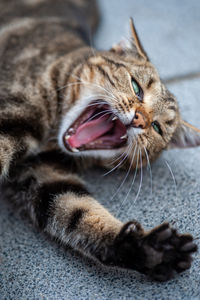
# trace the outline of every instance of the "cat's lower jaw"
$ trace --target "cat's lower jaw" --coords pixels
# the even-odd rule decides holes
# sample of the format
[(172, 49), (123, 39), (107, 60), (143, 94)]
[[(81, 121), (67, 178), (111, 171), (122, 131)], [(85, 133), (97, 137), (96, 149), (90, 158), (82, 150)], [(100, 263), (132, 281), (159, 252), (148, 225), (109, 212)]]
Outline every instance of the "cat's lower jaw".
[(138, 222), (132, 221), (125, 224), (116, 238), (114, 242), (107, 251), (106, 256), (102, 257), (102, 262), (107, 265), (136, 270), (151, 277), (153, 280), (162, 281), (166, 281), (172, 278), (176, 272), (180, 273), (190, 268), (192, 260), (191, 254), (197, 251), (197, 246), (193, 241), (193, 237), (188, 234), (178, 234), (176, 230), (170, 227), (168, 223), (163, 224), (146, 234)]

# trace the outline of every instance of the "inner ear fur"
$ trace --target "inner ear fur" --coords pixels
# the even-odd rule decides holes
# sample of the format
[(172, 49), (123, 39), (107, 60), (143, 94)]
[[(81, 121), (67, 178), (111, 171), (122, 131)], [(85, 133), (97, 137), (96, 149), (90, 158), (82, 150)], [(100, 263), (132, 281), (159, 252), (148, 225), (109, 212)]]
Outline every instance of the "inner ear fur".
[(180, 123), (175, 132), (168, 147), (169, 149), (172, 148), (184, 148), (195, 147), (200, 146), (200, 129), (199, 129), (183, 120), (181, 120)]
[(140, 40), (134, 24), (134, 22), (132, 18), (130, 18), (131, 39), (131, 43), (127, 43), (124, 41), (123, 40), (118, 43), (118, 44), (112, 46), (111, 51), (116, 53), (119, 55), (124, 55), (126, 52), (131, 50), (133, 54), (137, 55), (138, 57), (146, 61), (149, 61), (149, 59), (144, 49)]

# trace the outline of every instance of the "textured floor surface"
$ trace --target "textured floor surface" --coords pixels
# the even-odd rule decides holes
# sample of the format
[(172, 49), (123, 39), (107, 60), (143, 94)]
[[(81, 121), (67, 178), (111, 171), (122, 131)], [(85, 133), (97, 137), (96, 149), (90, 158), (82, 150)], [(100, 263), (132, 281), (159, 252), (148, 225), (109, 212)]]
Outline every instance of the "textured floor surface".
[[(82, 257), (70, 250), (66, 251), (49, 240), (42, 234), (32, 227), (31, 223), (27, 220), (14, 213), (13, 209), (2, 200), (0, 206), (0, 299), (30, 299), (94, 299), (98, 300), (135, 299), (200, 299), (200, 253), (196, 254), (192, 268), (168, 283), (155, 283), (134, 272), (104, 268)], [(168, 79), (170, 90), (177, 96), (184, 118), (200, 128), (200, 76), (200, 1), (194, 0), (187, 1), (183, 0), (154, 1), (142, 0), (100, 0), (100, 5), (103, 15), (101, 26), (96, 38), (96, 45), (100, 48), (108, 48), (128, 32), (128, 16), (133, 16), (147, 52), (153, 62), (157, 67), (163, 79)], [(104, 170), (92, 170), (84, 176), (89, 182), (90, 189), (111, 212), (125, 221), (131, 218), (137, 219), (147, 228), (157, 225), (165, 220), (176, 221), (176, 227), (183, 232), (191, 232), (195, 237), (200, 236), (200, 148), (186, 150), (175, 150), (164, 153), (160, 159), (152, 166), (152, 194), (151, 190), (151, 182), (148, 170), (144, 171), (142, 187), (139, 197), (135, 200), (140, 182), (140, 172), (138, 175), (133, 189), (127, 198), (123, 206), (120, 205), (129, 191), (133, 176), (132, 173), (114, 198), (110, 200), (124, 178), (125, 173), (119, 171), (103, 177)], [(173, 175), (167, 165), (172, 169)], [(175, 185), (173, 178), (177, 181)]]

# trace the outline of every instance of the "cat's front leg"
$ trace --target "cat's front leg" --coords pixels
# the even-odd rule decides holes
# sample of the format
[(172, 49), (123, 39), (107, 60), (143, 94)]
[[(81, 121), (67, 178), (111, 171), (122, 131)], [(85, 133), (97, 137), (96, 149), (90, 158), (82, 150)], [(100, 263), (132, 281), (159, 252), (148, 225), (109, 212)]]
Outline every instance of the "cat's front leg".
[(91, 196), (87, 189), (77, 175), (71, 172), (69, 164), (72, 160), (71, 158), (66, 162), (62, 159), (62, 155), (55, 152), (47, 152), (39, 155), (38, 158), (28, 160), (18, 171), (16, 168), (16, 178), (12, 179), (8, 187), (8, 192), (15, 202), (27, 211), (35, 224), (36, 224), (45, 232), (56, 240), (65, 245), (69, 245), (84, 254), (106, 265), (131, 269), (135, 270), (148, 275), (157, 280), (169, 280), (173, 275), (174, 271), (181, 272), (190, 267), (191, 261), (191, 253), (198, 250), (190, 235), (180, 235), (166, 223), (146, 234), (140, 224), (134, 221), (124, 224), (113, 216)]
[(52, 215), (49, 220), (46, 230), (57, 239), (60, 239), (64, 244), (68, 244), (85, 254), (98, 260), (105, 265), (126, 268), (136, 270), (149, 276), (154, 280), (163, 281), (168, 280), (174, 276), (175, 272), (182, 272), (190, 267), (192, 259), (191, 254), (197, 250), (197, 246), (193, 243), (193, 239), (191, 235), (182, 235), (178, 233), (166, 223), (159, 226), (146, 234), (139, 223), (132, 221), (124, 225), (120, 221), (115, 218), (93, 198), (89, 195), (80, 195), (75, 191), (57, 197), (56, 205)]

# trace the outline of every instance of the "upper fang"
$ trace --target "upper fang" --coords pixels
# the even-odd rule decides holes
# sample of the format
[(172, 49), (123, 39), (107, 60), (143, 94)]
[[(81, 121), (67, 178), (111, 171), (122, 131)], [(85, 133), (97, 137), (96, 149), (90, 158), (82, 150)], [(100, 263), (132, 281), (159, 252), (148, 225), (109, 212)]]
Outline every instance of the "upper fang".
[(112, 119), (112, 121), (116, 120), (117, 118), (115, 115)]
[(125, 134), (125, 135), (120, 137), (120, 139), (126, 139), (127, 138), (127, 134)]

